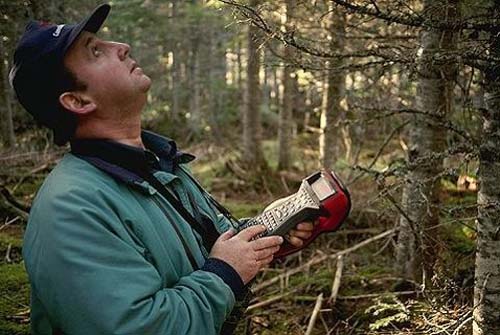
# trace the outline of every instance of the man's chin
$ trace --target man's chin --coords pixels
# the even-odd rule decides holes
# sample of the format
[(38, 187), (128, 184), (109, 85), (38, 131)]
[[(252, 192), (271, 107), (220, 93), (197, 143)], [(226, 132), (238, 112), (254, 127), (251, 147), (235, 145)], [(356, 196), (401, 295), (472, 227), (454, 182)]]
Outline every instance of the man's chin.
[(143, 76), (140, 88), (143, 93), (147, 93), (149, 90), (151, 86), (152, 82), (150, 78), (148, 76), (144, 75)]

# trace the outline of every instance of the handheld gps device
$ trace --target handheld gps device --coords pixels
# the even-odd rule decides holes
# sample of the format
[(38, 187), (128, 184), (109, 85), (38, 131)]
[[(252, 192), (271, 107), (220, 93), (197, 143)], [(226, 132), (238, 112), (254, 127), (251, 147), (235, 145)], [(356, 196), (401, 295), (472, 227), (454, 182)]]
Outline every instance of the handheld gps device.
[(306, 221), (317, 221), (314, 227), (311, 237), (304, 241), (303, 245), (299, 248), (285, 242), (275, 256), (278, 257), (283, 257), (304, 248), (316, 238), (320, 233), (334, 231), (342, 224), (347, 217), (349, 213), (351, 205), (350, 196), (346, 188), (337, 176), (331, 171), (321, 170), (311, 175), (303, 180), (299, 189), (296, 193), (285, 198), (279, 199), (266, 208), (260, 215), (250, 219), (240, 226), (240, 230), (255, 225), (265, 225), (268, 229), (257, 237), (273, 235), (279, 235), (284, 236), (299, 223)]

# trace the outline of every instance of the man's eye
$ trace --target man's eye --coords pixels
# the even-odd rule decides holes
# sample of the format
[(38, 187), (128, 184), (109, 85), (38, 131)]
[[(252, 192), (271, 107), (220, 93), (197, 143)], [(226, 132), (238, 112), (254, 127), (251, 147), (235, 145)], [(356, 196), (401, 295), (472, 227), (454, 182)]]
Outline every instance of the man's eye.
[(101, 53), (101, 52), (97, 46), (93, 46), (95, 47), (92, 47), (92, 54), (96, 57), (98, 57)]

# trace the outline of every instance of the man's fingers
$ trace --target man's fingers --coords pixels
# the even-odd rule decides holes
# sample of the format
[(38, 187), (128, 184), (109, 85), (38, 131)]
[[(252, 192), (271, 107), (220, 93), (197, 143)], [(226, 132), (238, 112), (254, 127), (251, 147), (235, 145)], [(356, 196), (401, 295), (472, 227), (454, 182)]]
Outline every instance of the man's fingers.
[(252, 226), (244, 229), (238, 233), (238, 236), (242, 239), (246, 241), (249, 241), (257, 235), (266, 231), (266, 227), (263, 225), (255, 225), (257, 226)]
[(303, 244), (303, 240), (297, 237), (291, 236), (290, 237), (288, 241), (291, 244), (296, 247), (301, 247)]
[(289, 232), (290, 236), (297, 237), (303, 239), (308, 239), (312, 234), (312, 232), (310, 231), (296, 230), (292, 230)]
[(252, 243), (252, 247), (254, 250), (258, 250), (272, 247), (283, 244), (283, 237), (279, 236), (266, 236), (268, 237), (263, 237), (258, 239), (251, 242)]
[(229, 239), (236, 234), (236, 230), (232, 228), (229, 228), (227, 231), (220, 235), (218, 239), (222, 241), (224, 241)]
[(270, 256), (275, 254), (280, 248), (280, 246), (276, 246), (278, 247), (274, 247), (263, 249), (256, 251), (256, 257), (257, 261), (268, 258)]
[(303, 222), (296, 225), (295, 230), (306, 231), (312, 231), (314, 228), (314, 224), (311, 222)]
[(258, 262), (262, 268), (263, 267), (269, 265), (272, 261), (274, 257), (273, 255), (272, 255), (268, 257), (260, 260)]

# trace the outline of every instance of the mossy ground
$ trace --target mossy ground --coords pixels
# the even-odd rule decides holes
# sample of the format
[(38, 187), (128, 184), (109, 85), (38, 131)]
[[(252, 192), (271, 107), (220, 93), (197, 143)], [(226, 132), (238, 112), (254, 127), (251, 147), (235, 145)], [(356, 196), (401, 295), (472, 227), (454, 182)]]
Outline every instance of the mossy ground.
[(0, 263), (0, 335), (14, 335), (29, 334), (29, 328), (27, 314), (29, 306), (29, 282), (21, 258), (21, 249), (22, 241), (20, 232), (16, 233), (12, 231), (8, 234), (4, 232), (0, 233), (0, 254), (2, 257), (7, 254), (7, 250), (10, 244), (10, 254), (11, 262), (7, 263), (4, 257)]

